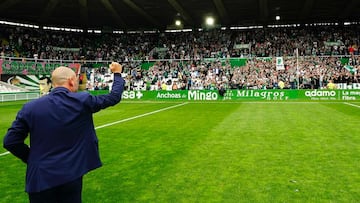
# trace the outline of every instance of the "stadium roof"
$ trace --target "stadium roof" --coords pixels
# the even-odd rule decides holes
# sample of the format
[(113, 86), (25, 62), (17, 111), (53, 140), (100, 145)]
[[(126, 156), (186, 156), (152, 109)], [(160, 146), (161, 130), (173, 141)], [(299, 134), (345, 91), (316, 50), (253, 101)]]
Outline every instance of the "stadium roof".
[[(278, 24), (316, 23), (331, 22), (360, 22), (360, 0), (29, 0), (3, 0), (0, 4), (0, 20), (32, 24), (42, 26), (63, 26), (71, 28), (113, 30), (157, 30), (175, 29), (174, 25), (175, 19), (181, 19), (183, 22), (183, 28), (199, 28), (203, 27), (205, 16), (213, 15), (218, 26), (226, 27), (235, 26), (248, 26)], [(280, 15), (280, 20), (276, 21), (274, 17)]]

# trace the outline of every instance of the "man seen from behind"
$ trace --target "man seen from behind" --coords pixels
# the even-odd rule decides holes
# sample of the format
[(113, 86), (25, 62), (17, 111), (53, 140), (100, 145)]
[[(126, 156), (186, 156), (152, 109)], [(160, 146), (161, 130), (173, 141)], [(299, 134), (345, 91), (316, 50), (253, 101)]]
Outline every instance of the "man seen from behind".
[[(26, 103), (18, 113), (15, 120), (12, 125), (8, 130), (4, 140), (4, 146), (7, 150), (27, 164), (26, 177), (26, 185), (25, 189), (28, 194), (31, 203), (57, 203), (64, 202), (81, 203), (82, 179), (86, 173), (99, 167), (102, 165), (99, 154), (98, 141), (95, 131), (93, 121), (93, 113), (97, 112), (108, 107), (113, 106), (120, 102), (122, 93), (124, 88), (124, 80), (121, 76), (122, 66), (118, 63), (114, 62), (109, 65), (110, 69), (114, 74), (114, 79), (111, 92), (105, 95), (93, 96), (86, 92), (77, 92), (79, 86), (78, 79), (74, 71), (67, 67), (62, 66), (57, 68), (53, 71), (51, 80), (53, 87), (52, 91), (48, 94), (35, 100)], [(25, 144), (25, 139), (29, 136), (30, 140), (30, 145)]]

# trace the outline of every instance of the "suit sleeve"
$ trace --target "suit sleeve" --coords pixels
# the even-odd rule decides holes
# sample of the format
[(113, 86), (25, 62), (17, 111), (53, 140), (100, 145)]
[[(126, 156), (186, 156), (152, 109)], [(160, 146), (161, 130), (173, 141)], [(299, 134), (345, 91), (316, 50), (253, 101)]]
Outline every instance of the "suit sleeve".
[(26, 164), (29, 156), (30, 149), (29, 146), (24, 143), (25, 140), (28, 135), (29, 129), (27, 123), (25, 122), (24, 115), (24, 107), (23, 109), (19, 111), (17, 115), (15, 120), (12, 125), (8, 130), (6, 135), (5, 135), (3, 143), (3, 147), (20, 159)]
[(113, 106), (120, 102), (124, 88), (125, 82), (126, 81), (122, 78), (120, 73), (114, 73), (114, 79), (111, 91), (109, 94), (96, 96), (92, 96), (87, 100), (87, 104), (93, 113), (97, 112), (108, 107)]

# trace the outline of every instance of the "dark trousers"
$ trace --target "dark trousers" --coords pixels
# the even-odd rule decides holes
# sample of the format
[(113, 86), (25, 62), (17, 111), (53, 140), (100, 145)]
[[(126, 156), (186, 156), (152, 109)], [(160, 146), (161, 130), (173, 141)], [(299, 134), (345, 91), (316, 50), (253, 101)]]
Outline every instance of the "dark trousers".
[(30, 203), (81, 203), (82, 183), (82, 177), (71, 182), (42, 191), (41, 192), (31, 193), (28, 194), (29, 196)]

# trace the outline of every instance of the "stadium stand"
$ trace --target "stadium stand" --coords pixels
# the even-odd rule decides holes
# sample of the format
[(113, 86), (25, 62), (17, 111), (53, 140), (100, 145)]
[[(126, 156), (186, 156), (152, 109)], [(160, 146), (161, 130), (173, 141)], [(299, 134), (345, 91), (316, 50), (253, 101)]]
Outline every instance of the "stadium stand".
[(295, 28), (274, 28), (243, 30), (218, 30), (171, 33), (127, 34), (91, 34), (48, 31), (39, 29), (6, 27), (2, 26), (1, 33), (8, 43), (2, 44), (2, 56), (15, 56), (29, 58), (64, 60), (80, 60), (82, 56), (87, 60), (122, 60), (120, 61), (163, 59), (193, 59), (239, 57), (262, 57), (293, 56), (297, 53), (301, 56), (321, 56), (358, 55), (360, 26), (331, 26)]
[[(1, 26), (1, 35), (7, 43), (2, 43), (2, 57), (15, 56), (35, 60), (56, 60), (105, 62), (115, 60), (126, 64), (125, 72), (128, 90), (162, 89), (162, 84), (179, 87), (179, 89), (217, 89), (221, 86), (234, 89), (268, 89), (279, 88), (278, 83), (284, 83), (283, 88), (292, 88), (317, 89), (326, 88), (327, 81), (332, 80), (340, 87), (356, 87), (359, 82), (359, 75), (360, 61), (358, 48), (360, 43), (360, 28), (357, 24), (350, 26), (317, 26), (235, 30), (223, 30), (215, 29), (207, 31), (200, 31), (173, 33), (156, 33), (92, 34), (62, 32), (28, 28), (7, 26)], [(107, 85), (103, 81), (100, 73), (96, 69), (95, 83), (87, 89), (106, 89)], [(283, 70), (277, 70), (275, 57), (283, 57)], [(143, 61), (150, 61), (154, 62), (148, 70), (139, 68)], [(242, 64), (231, 62), (233, 58), (243, 58), (246, 62)]]

